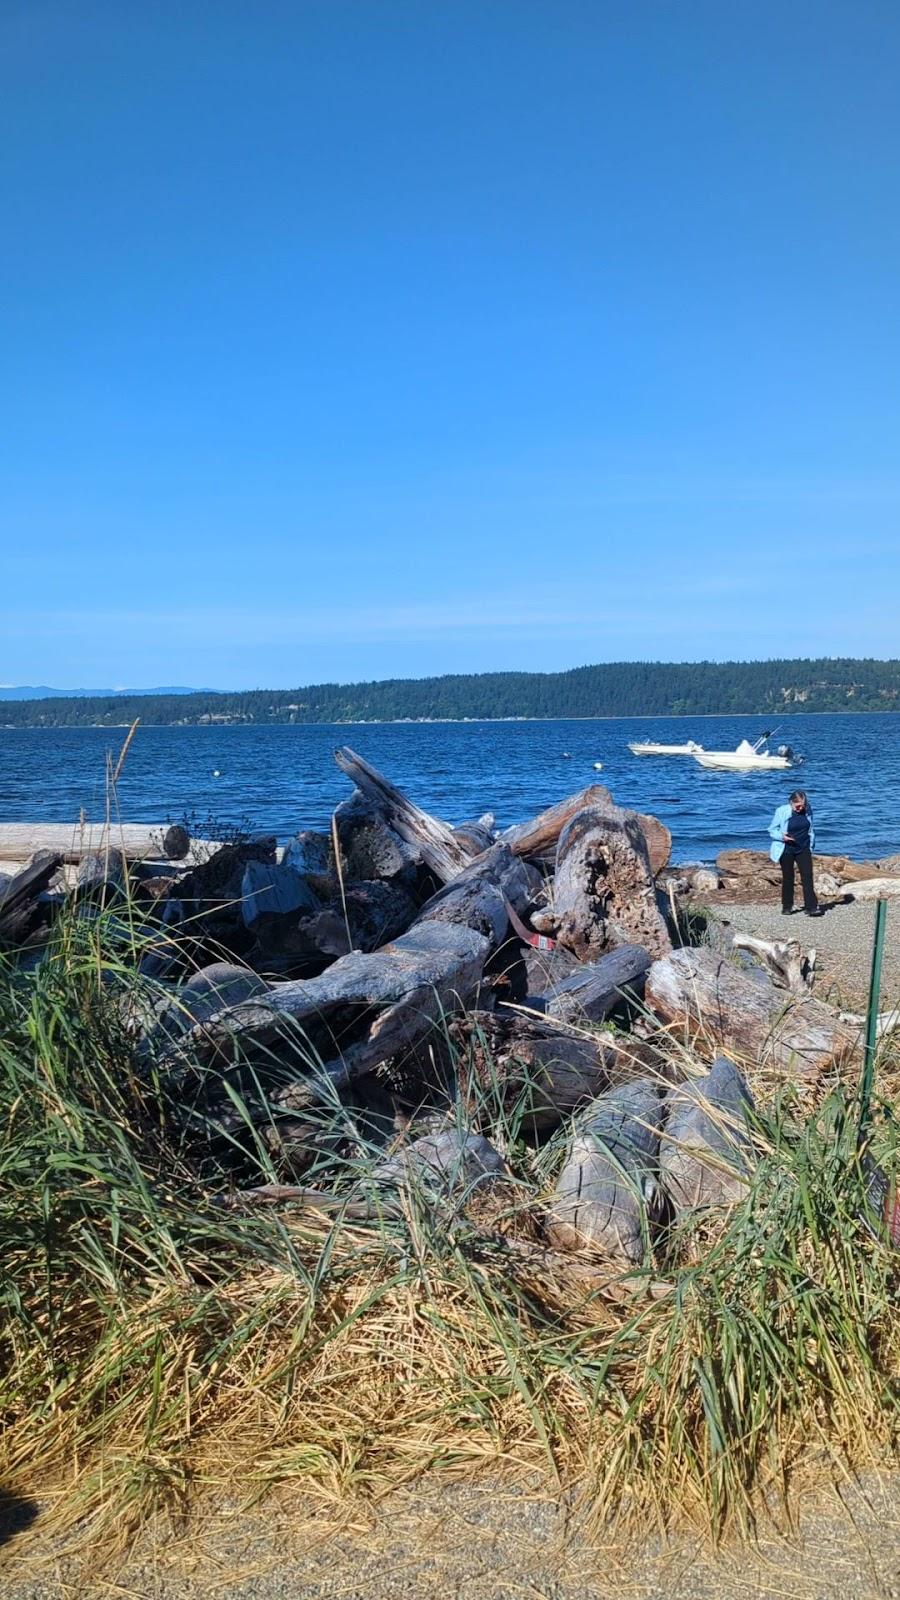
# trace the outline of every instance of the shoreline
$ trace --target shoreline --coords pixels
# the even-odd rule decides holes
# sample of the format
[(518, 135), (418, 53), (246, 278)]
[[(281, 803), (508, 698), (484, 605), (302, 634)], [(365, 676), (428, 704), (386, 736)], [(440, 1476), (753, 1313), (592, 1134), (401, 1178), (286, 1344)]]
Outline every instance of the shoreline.
[[(723, 711), (689, 713), (632, 713), (616, 715), (540, 717), (522, 716), (487, 717), (318, 720), (293, 721), (276, 717), (268, 721), (236, 719), (154, 722), (138, 718), (141, 728), (199, 729), (204, 728), (219, 730), (226, 728), (254, 729), (278, 727), (381, 727), (462, 726), (524, 724), (687, 721), (733, 719), (771, 719), (777, 713), (765, 711)], [(0, 723), (0, 732), (125, 730), (131, 727), (135, 719), (119, 722), (61, 722), (43, 721), (23, 724)], [(873, 709), (814, 711), (779, 710), (777, 716), (794, 720), (805, 717), (900, 717), (900, 706), (890, 709)]]

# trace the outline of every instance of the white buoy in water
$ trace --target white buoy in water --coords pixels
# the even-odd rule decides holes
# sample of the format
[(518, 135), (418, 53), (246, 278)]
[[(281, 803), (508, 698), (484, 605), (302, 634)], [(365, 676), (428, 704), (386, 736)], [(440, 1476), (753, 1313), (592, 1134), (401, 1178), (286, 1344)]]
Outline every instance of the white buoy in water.
[(603, 770), (603, 763), (598, 761), (593, 764), (594, 770), (598, 771)]
[(219, 769), (214, 769), (211, 775), (215, 778), (218, 778), (221, 774)]

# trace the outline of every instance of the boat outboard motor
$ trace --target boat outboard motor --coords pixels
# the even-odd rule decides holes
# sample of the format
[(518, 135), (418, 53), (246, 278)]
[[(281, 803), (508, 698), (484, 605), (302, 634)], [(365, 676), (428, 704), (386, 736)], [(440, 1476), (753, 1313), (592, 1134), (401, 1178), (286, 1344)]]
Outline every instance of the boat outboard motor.
[(792, 762), (796, 762), (798, 760), (792, 748), (788, 745), (780, 745), (777, 750), (778, 755)]

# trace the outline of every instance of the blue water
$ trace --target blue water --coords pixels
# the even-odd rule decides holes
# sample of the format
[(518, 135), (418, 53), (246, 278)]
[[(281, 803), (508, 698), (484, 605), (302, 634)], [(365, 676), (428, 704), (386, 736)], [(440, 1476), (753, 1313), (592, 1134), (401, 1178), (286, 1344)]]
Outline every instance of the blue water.
[[(767, 826), (775, 807), (798, 785), (810, 792), (820, 850), (863, 858), (900, 852), (900, 715), (832, 715), (785, 718), (772, 743), (788, 742), (805, 757), (804, 765), (789, 772), (734, 774), (705, 771), (689, 758), (633, 758), (627, 741), (648, 738), (678, 743), (692, 737), (708, 748), (733, 749), (742, 737), (755, 738), (767, 725), (765, 717), (643, 718), (586, 721), (245, 727), (138, 728), (118, 785), (119, 811), (124, 821), (160, 822), (192, 816), (289, 835), (303, 827), (322, 827), (349, 786), (332, 761), (334, 747), (348, 743), (426, 808), (455, 823), (492, 809), (500, 827), (520, 820), (592, 782), (606, 783), (618, 803), (658, 815), (672, 829), (674, 860), (710, 860), (724, 847), (768, 847)], [(73, 821), (82, 807), (91, 818), (103, 815), (107, 751), (117, 752), (125, 731), (91, 728), (63, 730), (0, 730), (0, 821)]]

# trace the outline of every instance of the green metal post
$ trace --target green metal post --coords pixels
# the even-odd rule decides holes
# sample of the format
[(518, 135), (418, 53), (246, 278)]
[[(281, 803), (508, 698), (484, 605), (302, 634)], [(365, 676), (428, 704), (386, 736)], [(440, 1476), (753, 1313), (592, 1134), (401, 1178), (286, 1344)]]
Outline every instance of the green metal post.
[(866, 1026), (866, 1036), (863, 1065), (859, 1093), (858, 1145), (863, 1143), (869, 1117), (874, 1081), (877, 1044), (877, 1026), (887, 909), (887, 900), (879, 898), (876, 903), (876, 914)]

